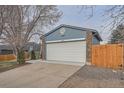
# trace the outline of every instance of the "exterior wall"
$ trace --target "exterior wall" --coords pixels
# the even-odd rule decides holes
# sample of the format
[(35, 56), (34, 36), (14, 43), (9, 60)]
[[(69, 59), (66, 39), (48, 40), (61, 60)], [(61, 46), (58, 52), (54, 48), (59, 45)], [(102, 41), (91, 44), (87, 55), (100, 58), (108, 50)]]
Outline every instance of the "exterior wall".
[(86, 31), (79, 30), (71, 28), (65, 27), (64, 26), (65, 30), (65, 34), (63, 36), (61, 35), (59, 30), (61, 29), (58, 29), (52, 33), (47, 36), (46, 35), (46, 39), (45, 37), (46, 41), (51, 41), (58, 40), (71, 39), (82, 38), (86, 38)]
[(92, 54), (91, 56), (92, 46), (93, 41), (92, 43), (93, 39), (93, 35), (92, 32), (88, 31), (87, 32), (86, 45), (86, 58), (87, 64), (90, 64), (92, 60), (91, 59)]
[(96, 44), (100, 44), (100, 41), (96, 38), (97, 37), (93, 35), (92, 32), (88, 31), (87, 32), (87, 36), (86, 40), (87, 44), (87, 53), (86, 51), (87, 55), (87, 63), (90, 64), (91, 64), (92, 60), (92, 57), (91, 59), (92, 55), (92, 45)]
[(94, 36), (93, 35), (92, 44), (100, 44), (100, 41)]
[(1, 49), (0, 54), (6, 55), (7, 54), (13, 54), (13, 50), (4, 50), (6, 49), (2, 50)]

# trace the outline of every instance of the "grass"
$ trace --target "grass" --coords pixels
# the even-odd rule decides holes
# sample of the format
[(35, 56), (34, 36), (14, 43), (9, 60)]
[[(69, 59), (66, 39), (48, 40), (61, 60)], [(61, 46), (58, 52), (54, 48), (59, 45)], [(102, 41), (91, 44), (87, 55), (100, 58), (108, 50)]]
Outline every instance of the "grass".
[[(17, 60), (13, 60), (11, 61), (4, 61), (0, 62), (0, 73), (8, 70), (13, 69), (17, 67), (18, 67), (25, 65), (30, 63), (20, 64), (22, 65), (18, 64), (19, 63), (15, 61)], [(36, 59), (37, 59), (41, 58), (39, 57), (40, 53), (39, 51), (35, 51)], [(28, 58), (28, 60), (29, 60), (29, 59)]]
[(19, 63), (14, 61), (10, 61), (8, 62), (0, 62), (0, 72), (3, 72), (8, 70), (13, 69), (17, 67), (19, 67), (27, 64), (28, 63), (24, 64), (19, 65), (21, 64), (17, 64)]
[(17, 65), (19, 63), (15, 62), (0, 62), (0, 68), (11, 67), (9, 66)]

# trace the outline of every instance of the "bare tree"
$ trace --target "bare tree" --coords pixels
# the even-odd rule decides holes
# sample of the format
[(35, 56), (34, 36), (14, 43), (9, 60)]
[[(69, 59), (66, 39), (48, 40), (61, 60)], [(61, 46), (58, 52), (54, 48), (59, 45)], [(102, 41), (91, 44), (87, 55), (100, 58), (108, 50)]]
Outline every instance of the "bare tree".
[(122, 24), (118, 26), (117, 27), (116, 29), (112, 31), (111, 38), (111, 43), (124, 43), (124, 25)]
[(109, 27), (111, 31), (117, 27), (118, 26), (124, 23), (124, 5), (115, 5), (111, 6), (106, 6), (106, 11), (105, 9), (104, 16), (107, 18), (104, 20), (107, 20), (106, 23), (105, 27)]
[[(104, 21), (105, 19), (105, 24), (107, 24), (103, 26), (104, 28), (109, 27), (110, 27), (110, 31), (111, 30), (115, 28), (119, 25), (124, 23), (124, 5), (109, 5), (111, 6), (106, 5), (104, 8), (106, 9), (102, 10), (103, 12), (103, 14), (101, 16), (105, 17)], [(97, 6), (91, 5), (85, 5), (81, 7), (81, 11), (83, 11), (84, 10), (88, 12), (88, 18), (92, 18), (94, 15), (94, 9), (98, 7)]]
[(6, 19), (8, 16), (8, 14), (6, 14), (10, 12), (11, 11), (7, 12), (7, 7), (6, 6), (2, 7), (4, 6), (0, 6), (0, 11), (1, 9), (0, 14), (0, 35), (1, 35), (4, 28), (5, 23)]
[[(14, 50), (16, 55), (17, 55), (17, 60), (20, 64), (23, 63), (24, 63), (24, 53), (23, 55), (24, 48), (28, 42), (29, 42), (33, 35), (40, 34), (42, 35), (43, 34), (42, 32), (44, 28), (54, 24), (57, 22), (62, 14), (57, 8), (56, 6), (31, 6), (27, 5), (29, 6), (0, 6), (0, 13), (5, 13), (0, 15), (4, 17), (1, 17), (0, 19), (2, 20), (1, 23), (1, 28), (3, 28), (3, 30), (0, 29), (2, 31), (1, 40), (10, 44)], [(3, 23), (5, 24), (2, 24)]]

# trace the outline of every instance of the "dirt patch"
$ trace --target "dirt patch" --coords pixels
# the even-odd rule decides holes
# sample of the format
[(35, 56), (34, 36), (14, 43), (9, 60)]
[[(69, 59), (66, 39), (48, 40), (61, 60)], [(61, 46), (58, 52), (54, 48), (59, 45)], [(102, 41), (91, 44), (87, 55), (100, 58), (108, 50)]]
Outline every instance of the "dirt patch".
[(62, 84), (58, 87), (64, 88), (62, 87), (67, 88), (82, 88), (87, 87), (94, 88), (94, 87), (98, 88), (102, 88), (103, 86), (103, 88), (114, 87), (112, 88), (117, 87), (124, 87), (124, 74), (122, 70), (118, 70), (114, 71), (111, 69), (100, 68), (93, 66), (85, 66), (83, 67), (69, 78)]

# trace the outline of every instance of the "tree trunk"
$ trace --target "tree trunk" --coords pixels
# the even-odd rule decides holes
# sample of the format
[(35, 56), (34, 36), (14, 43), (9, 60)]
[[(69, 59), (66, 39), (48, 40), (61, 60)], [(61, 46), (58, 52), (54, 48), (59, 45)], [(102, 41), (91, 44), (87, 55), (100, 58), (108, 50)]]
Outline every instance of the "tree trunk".
[(46, 48), (45, 39), (44, 35), (42, 36), (41, 37), (41, 43), (42, 41), (41, 46), (41, 59), (44, 60), (46, 59)]
[(25, 62), (25, 58), (23, 49), (17, 49), (17, 62), (20, 64), (24, 64)]

